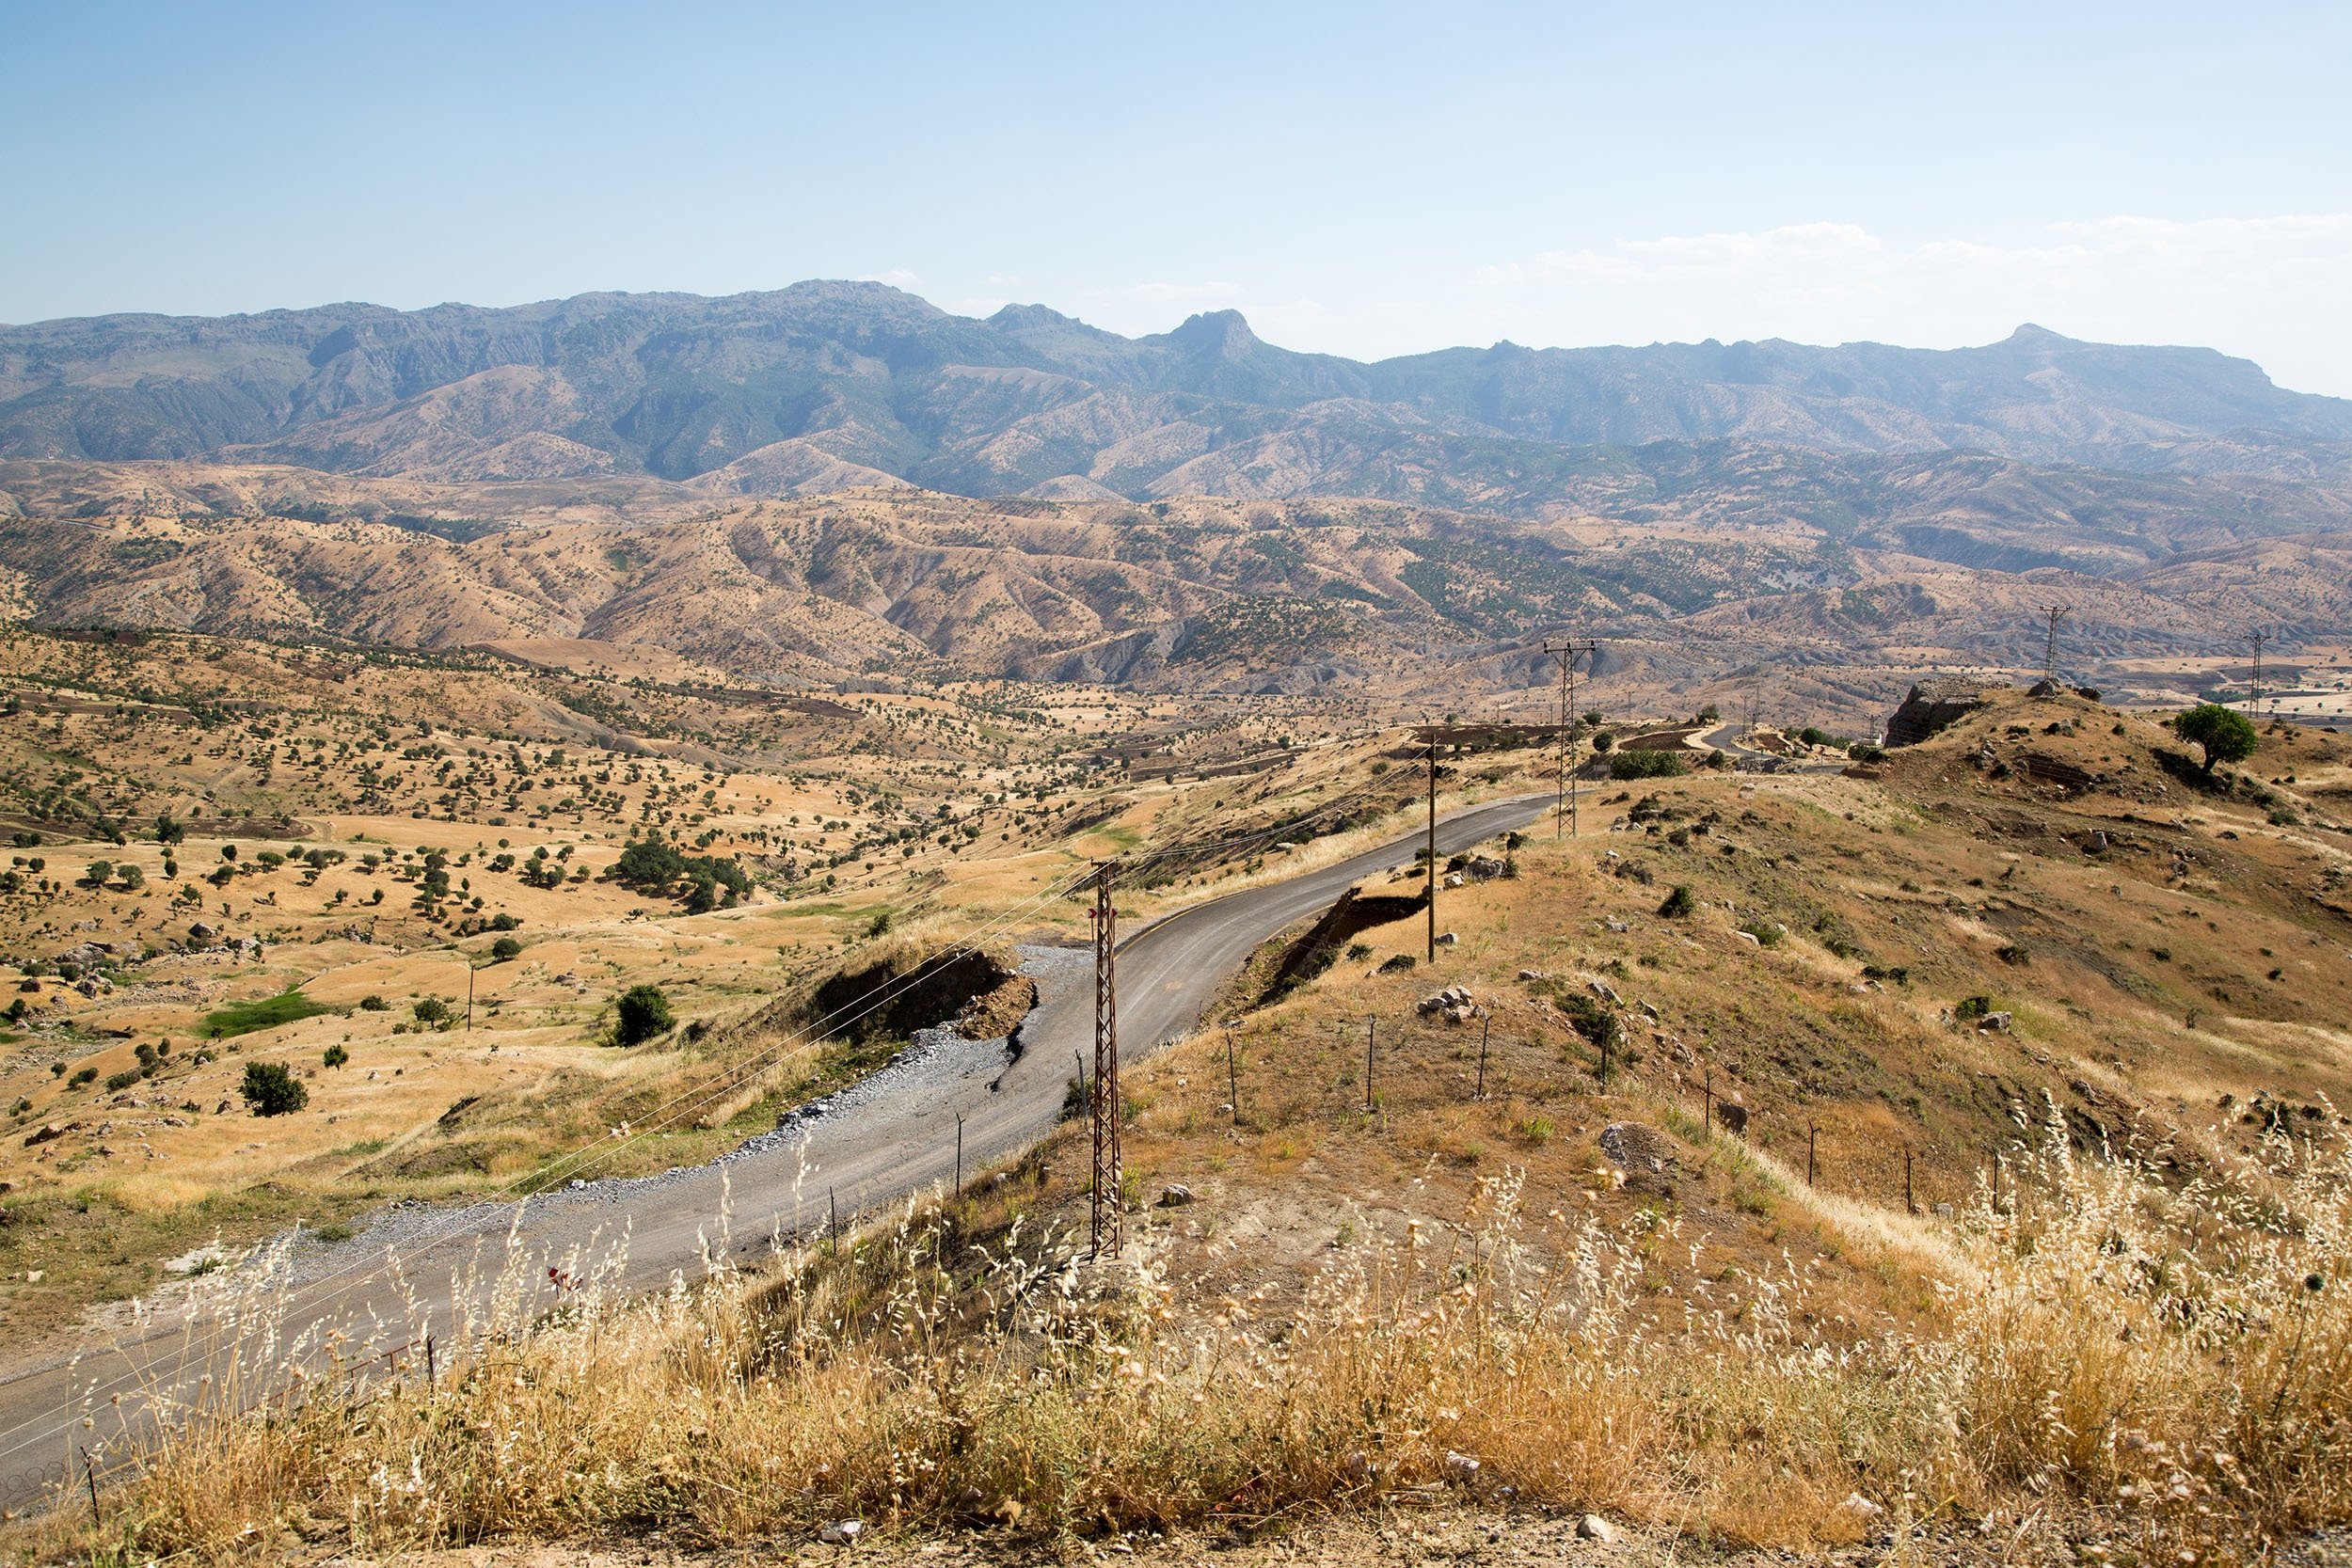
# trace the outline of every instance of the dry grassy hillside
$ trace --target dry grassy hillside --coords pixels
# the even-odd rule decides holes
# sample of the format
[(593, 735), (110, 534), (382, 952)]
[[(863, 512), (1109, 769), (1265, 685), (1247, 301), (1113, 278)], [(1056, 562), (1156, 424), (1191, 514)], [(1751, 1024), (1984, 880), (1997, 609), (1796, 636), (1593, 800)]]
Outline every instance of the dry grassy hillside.
[[(124, 1505), (140, 1549), (233, 1555), (264, 1519), (287, 1549), (385, 1555), (436, 1543), (660, 1529), (680, 1544), (797, 1541), (843, 1517), (917, 1540), (969, 1531), (1015, 1552), (1053, 1539), (1120, 1544), (1178, 1526), (1245, 1537), (1314, 1509), (1510, 1506), (1597, 1511), (1687, 1547), (1898, 1549), (2144, 1562), (2245, 1559), (2352, 1515), (2344, 1447), (2352, 1312), (2341, 1250), (2352, 1050), (2339, 1001), (2352, 976), (2352, 749), (2328, 735), (2272, 728), (2248, 767), (2207, 780), (2161, 727), (2080, 699), (2007, 696), (1926, 744), (1845, 773), (1692, 775), (1592, 788), (1574, 841), (1535, 832), (1463, 857), (1433, 966), (1412, 916), (1302, 956), (1289, 933), (1232, 985), (1233, 1022), (1137, 1065), (1124, 1080), (1127, 1252), (1116, 1267), (1083, 1263), (1088, 1152), (1079, 1128), (942, 1206), (642, 1308), (591, 1298), (500, 1363), (425, 1396), (412, 1380), (312, 1400), (288, 1423), (196, 1429)], [(416, 1484), (370, 1492), (364, 1478), (404, 1453), (421, 1457)], [(1505, 753), (1464, 787), (1545, 774)], [(1410, 893), (1409, 869), (1363, 889)]]

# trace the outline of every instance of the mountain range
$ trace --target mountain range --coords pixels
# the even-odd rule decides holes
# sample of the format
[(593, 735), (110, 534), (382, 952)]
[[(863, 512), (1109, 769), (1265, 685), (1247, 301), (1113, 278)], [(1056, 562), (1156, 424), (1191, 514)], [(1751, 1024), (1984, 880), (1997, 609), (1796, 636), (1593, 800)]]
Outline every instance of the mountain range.
[(1987, 346), (1938, 352), (1865, 343), (1819, 348), (1777, 341), (1573, 349), (1456, 348), (1368, 363), (1266, 344), (1232, 310), (1196, 315), (1168, 333), (1129, 340), (1037, 305), (968, 319), (879, 283), (820, 281), (733, 297), (604, 293), (505, 309), (448, 305), (410, 312), (358, 304), (218, 318), (121, 315), (0, 327), (0, 458), (116, 461), (194, 458), (448, 483), (646, 475), (716, 497), (791, 497), (877, 484), (1065, 499), (1356, 496), (1540, 517), (1626, 466), (1619, 449), (1662, 442), (1729, 442), (1858, 457), (1963, 450), (2029, 463), (2328, 486), (2352, 484), (2352, 402), (2284, 391), (2253, 364), (2208, 349), (2096, 345), (2027, 325)]

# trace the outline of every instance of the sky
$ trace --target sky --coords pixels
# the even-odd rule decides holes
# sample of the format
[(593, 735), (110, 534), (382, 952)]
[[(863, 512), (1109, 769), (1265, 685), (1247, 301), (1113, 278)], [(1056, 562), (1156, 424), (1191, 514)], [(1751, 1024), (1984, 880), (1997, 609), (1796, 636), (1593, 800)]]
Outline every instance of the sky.
[(882, 278), (963, 314), (1034, 301), (1128, 334), (1167, 330), (1196, 310), (1236, 308), (1272, 342), (1364, 358), (1503, 340), (1538, 346), (1770, 337), (1947, 347), (1995, 341), (2025, 321), (2086, 340), (2205, 344), (2259, 361), (2284, 387), (2352, 397), (2352, 6), (946, 6), (121, 5), (0, 0), (0, 322), (134, 310), (206, 315), (341, 301), (507, 305), (596, 290), (753, 291), (819, 277)]

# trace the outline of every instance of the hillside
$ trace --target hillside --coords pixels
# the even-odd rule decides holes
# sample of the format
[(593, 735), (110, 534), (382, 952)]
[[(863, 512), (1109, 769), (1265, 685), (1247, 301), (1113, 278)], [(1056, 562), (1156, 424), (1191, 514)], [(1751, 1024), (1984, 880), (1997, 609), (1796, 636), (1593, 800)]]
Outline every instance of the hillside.
[(1368, 364), (1268, 345), (1233, 311), (1195, 316), (1169, 333), (1128, 340), (1035, 305), (963, 319), (880, 283), (810, 282), (747, 295), (594, 294), (506, 309), (447, 305), (406, 313), (358, 303), (216, 319), (112, 316), (0, 327), (0, 457), (121, 461), (208, 456), (377, 476), (533, 480), (643, 473), (731, 494), (787, 495), (896, 480), (973, 496), (1088, 484), (1134, 499), (1190, 492), (1249, 496), (1351, 495), (1523, 511), (1552, 503), (1584, 463), (1563, 449), (1730, 440), (1851, 455), (1966, 448), (2026, 462), (2342, 485), (2352, 481), (2352, 404), (2278, 389), (2255, 366), (2208, 350), (2081, 343), (2028, 325), (1998, 343), (1949, 352), (1774, 341), (1589, 349), (1459, 348)]
[[(699, 1553), (796, 1546), (854, 1519), (882, 1545), (1003, 1556), (1246, 1539), (1327, 1511), (1415, 1539), (1482, 1509), (1502, 1531), (1590, 1513), (1689, 1553), (1918, 1545), (1957, 1563), (1997, 1536), (2023, 1560), (2223, 1560), (2352, 1518), (2343, 1456), (2352, 1314), (2340, 1248), (2351, 1054), (2336, 1003), (2352, 973), (2352, 745), (2281, 725), (2208, 784), (2162, 725), (2079, 698), (2005, 691), (1945, 734), (1867, 768), (1757, 778), (1712, 768), (1588, 793), (1578, 838), (1532, 830), (1462, 856), (1433, 963), (1417, 910), (1385, 907), (1324, 950), (1282, 931), (1199, 1032), (1123, 1076), (1125, 1253), (1089, 1263), (1084, 1128), (841, 1236), (749, 1242), (695, 1285), (632, 1305), (592, 1256), (577, 1291), (445, 1336), (434, 1378), (394, 1323), (277, 1419), (197, 1424), (109, 1500), (108, 1528), (151, 1555), (233, 1556), (262, 1517), (289, 1557), (601, 1541)], [(626, 1172), (709, 1158), (905, 1043), (839, 1040), (765, 1068), (773, 994), (894, 958), (869, 914), (939, 889), (914, 940), (945, 943), (1025, 895), (1025, 876), (1370, 791), (1375, 836), (1412, 821), (1387, 736), (1331, 733), (1263, 773), (1114, 783), (1069, 759), (1067, 727), (1109, 743), (1152, 721), (1142, 707), (863, 702), (857, 725), (737, 737), (759, 766), (679, 768), (680, 753), (501, 740), (503, 677), (415, 662), (293, 671), (276, 651), (20, 641), (14, 673), (93, 695), (200, 662), (305, 691), (298, 712), (182, 718), (93, 702), (17, 740), (14, 770), (72, 746), (146, 810), (204, 788), (242, 805), (273, 761), (347, 854), (312, 869), (221, 860), (210, 827), (177, 847), (266, 949), (225, 956), (166, 903), (167, 846), (48, 843), (43, 885), (9, 893), (6, 941), (40, 974), (1, 1078), (24, 1129), (0, 1242), (11, 1327), (48, 1326), (69, 1293), (137, 1288), (209, 1226), (241, 1243), (298, 1213), (396, 1228), (378, 1203), (529, 1184), (680, 1085), (740, 1085), (714, 1114), (630, 1154)], [(625, 831), (688, 811), (720, 852), (834, 850), (841, 885), (821, 895), (765, 875), (739, 908), (654, 911), (603, 876)], [(485, 910), (520, 914), (521, 954), (485, 966), (471, 1030), (411, 1023), (485, 939), (474, 914), (406, 896), (432, 845), (453, 847)], [(857, 729), (886, 724), (993, 785), (970, 839), (877, 854), (972, 780), (897, 792), (905, 764), (843, 750)], [(524, 780), (580, 795), (514, 829), (596, 870), (548, 890), (498, 868), (488, 844)], [(601, 1044), (607, 997), (645, 975), (672, 988), (691, 1032), (618, 1051)], [(317, 1103), (265, 1124), (220, 1112), (243, 1058), (295, 1062)], [(1448, 761), (1446, 804), (1541, 787), (1549, 759), (1527, 750)], [(191, 1026), (296, 979), (321, 1008), (191, 1052)], [(274, 1311), (259, 1261), (169, 1289), (206, 1310)], [(1120, 895), (1134, 923), (1263, 873), (1239, 863)], [(366, 816), (332, 814), (326, 794), (359, 768), (385, 776)], [(50, 951), (69, 931), (108, 948), (73, 990)], [(38, 1526), (58, 1558), (94, 1540), (77, 1509)], [(97, 852), (151, 870), (140, 887), (79, 875)], [(350, 893), (400, 891), (360, 935)], [(1405, 866), (1359, 879), (1375, 895), (1419, 885)], [(547, 1259), (504, 1260), (522, 1305)], [(388, 704), (408, 714), (389, 743), (370, 733)]]
[(2239, 481), (2104, 476), (1965, 454), (1860, 459), (1661, 444), (1612, 462), (1577, 503), (1532, 519), (1364, 500), (967, 499), (890, 485), (787, 500), (715, 497), (635, 474), (573, 482), (371, 479), (299, 468), (204, 464), (0, 463), (0, 599), (12, 618), (48, 626), (130, 626), (437, 651), (583, 640), (689, 662), (739, 682), (832, 687), (986, 677), (1097, 681), (1161, 690), (1340, 691), (1404, 710), (1547, 707), (1553, 671), (1541, 641), (1567, 623), (1608, 641), (1591, 671), (1605, 704), (1661, 711), (1770, 700), (1775, 714), (1867, 735), (1912, 680), (1945, 667), (2039, 668), (2042, 608), (2055, 594), (2076, 607), (2062, 652), (2077, 677), (2162, 702), (2229, 681), (2247, 624), (2279, 627), (2274, 664), (2324, 694), (2341, 684), (2333, 651), (2352, 631), (2343, 567), (2344, 507), (2315, 491), (2278, 493)]

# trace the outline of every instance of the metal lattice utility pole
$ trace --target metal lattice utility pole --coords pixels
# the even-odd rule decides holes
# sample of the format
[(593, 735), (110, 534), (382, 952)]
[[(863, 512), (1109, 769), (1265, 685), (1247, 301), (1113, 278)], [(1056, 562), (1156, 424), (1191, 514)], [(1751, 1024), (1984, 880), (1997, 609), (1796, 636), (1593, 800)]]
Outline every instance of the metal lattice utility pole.
[(1096, 965), (1096, 1013), (1094, 1080), (1089, 1103), (1092, 1150), (1092, 1186), (1089, 1215), (1089, 1258), (1101, 1256), (1106, 1233), (1114, 1255), (1120, 1249), (1123, 1227), (1120, 1199), (1121, 1174), (1118, 1091), (1118, 1055), (1115, 959), (1114, 862), (1098, 863), (1095, 879), (1096, 899), (1093, 914)]
[(2068, 607), (2052, 605), (2044, 608), (2042, 612), (2047, 618), (2048, 627), (2045, 644), (2045, 659), (2044, 679), (2054, 683), (2056, 673), (2056, 644), (2059, 625), (2071, 612)]
[(2247, 640), (2251, 647), (2252, 658), (2249, 701), (2248, 710), (2249, 716), (2259, 716), (2262, 672), (2262, 649), (2270, 637), (2268, 631), (2258, 629), (2248, 634)]
[(1546, 641), (1542, 651), (1560, 659), (1560, 693), (1555, 817), (1555, 837), (1566, 835), (1575, 817), (1576, 795), (1569, 760), (1572, 749), (1571, 715), (1573, 710), (1575, 664), (1578, 657), (1597, 651), (1597, 641), (1571, 638), (1559, 642)]

